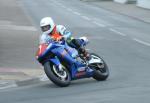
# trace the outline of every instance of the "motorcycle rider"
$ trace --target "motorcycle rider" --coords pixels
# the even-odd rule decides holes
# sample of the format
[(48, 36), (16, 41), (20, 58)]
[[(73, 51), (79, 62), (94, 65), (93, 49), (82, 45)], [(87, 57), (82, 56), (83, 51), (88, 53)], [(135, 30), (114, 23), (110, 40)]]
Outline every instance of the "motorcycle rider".
[[(41, 29), (43, 33), (42, 34), (40, 37), (40, 45), (48, 45), (52, 39), (62, 39), (63, 36), (64, 41), (65, 39), (69, 46), (70, 46), (76, 49), (79, 53), (80, 54), (82, 54), (84, 58), (85, 57), (87, 59), (89, 59), (89, 55), (88, 53), (82, 45), (86, 45), (88, 41), (89, 40), (85, 37), (81, 37), (78, 39), (73, 38), (71, 32), (66, 29), (63, 25), (56, 25), (51, 17), (43, 17), (45, 18), (41, 19), (40, 24)], [(41, 58), (39, 58), (39, 53), (37, 56), (37, 60), (41, 63), (43, 62), (43, 59)], [(44, 49), (46, 49), (45, 47), (47, 47), (48, 46), (44, 46), (44, 47)], [(40, 48), (41, 50), (42, 52), (42, 48)]]

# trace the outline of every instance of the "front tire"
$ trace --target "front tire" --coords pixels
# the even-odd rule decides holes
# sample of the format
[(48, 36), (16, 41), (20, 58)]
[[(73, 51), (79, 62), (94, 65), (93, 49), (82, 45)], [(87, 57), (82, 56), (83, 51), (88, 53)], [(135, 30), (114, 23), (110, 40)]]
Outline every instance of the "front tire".
[(92, 67), (94, 71), (94, 75), (93, 78), (97, 80), (98, 81), (103, 81), (107, 79), (109, 75), (109, 70), (107, 65), (105, 61), (99, 56), (93, 53), (89, 54), (92, 56), (90, 57), (94, 57), (94, 56), (99, 58), (99, 60), (100, 58), (102, 62), (101, 63), (97, 63), (91, 64), (91, 69)]
[(51, 81), (58, 86), (62, 87), (66, 87), (66, 86), (70, 85), (71, 77), (70, 78), (70, 74), (68, 70), (68, 69), (63, 66), (62, 69), (63, 67), (63, 71), (61, 71), (65, 73), (63, 74), (58, 74), (56, 70), (56, 67), (53, 63), (47, 62), (44, 64), (44, 70), (46, 74)]

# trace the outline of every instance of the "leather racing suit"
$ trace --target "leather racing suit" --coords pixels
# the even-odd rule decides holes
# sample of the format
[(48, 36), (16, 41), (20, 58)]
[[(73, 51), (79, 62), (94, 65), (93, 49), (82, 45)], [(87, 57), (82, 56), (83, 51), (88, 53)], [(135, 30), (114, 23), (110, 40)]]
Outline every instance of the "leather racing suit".
[(86, 53), (85, 49), (82, 48), (81, 45), (86, 45), (84, 41), (80, 39), (75, 39), (72, 37), (72, 33), (66, 29), (63, 25), (56, 25), (54, 29), (51, 34), (49, 34), (43, 33), (40, 37), (40, 43), (38, 44), (43, 45), (41, 49), (39, 46), (39, 48), (41, 52), (36, 54), (36, 57), (41, 64), (45, 63), (44, 62), (44, 58), (41, 58), (42, 52), (44, 52), (44, 51), (49, 44), (53, 38), (53, 36), (57, 36), (58, 39), (59, 36), (63, 36), (63, 37), (66, 41), (68, 45), (76, 49), (78, 49), (76, 50), (80, 53), (78, 54), (82, 53), (86, 55), (85, 53)]

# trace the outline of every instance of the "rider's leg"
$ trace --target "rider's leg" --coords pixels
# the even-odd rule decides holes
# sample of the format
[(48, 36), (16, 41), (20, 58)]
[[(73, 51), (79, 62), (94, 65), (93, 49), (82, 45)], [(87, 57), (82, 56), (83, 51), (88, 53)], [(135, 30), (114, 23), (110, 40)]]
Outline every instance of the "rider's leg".
[(71, 45), (69, 45), (77, 49), (79, 53), (79, 54), (83, 54), (83, 58), (84, 56), (88, 61), (90, 59), (90, 55), (89, 54), (84, 47), (84, 45), (86, 45), (84, 41), (80, 39), (74, 39), (71, 41)]

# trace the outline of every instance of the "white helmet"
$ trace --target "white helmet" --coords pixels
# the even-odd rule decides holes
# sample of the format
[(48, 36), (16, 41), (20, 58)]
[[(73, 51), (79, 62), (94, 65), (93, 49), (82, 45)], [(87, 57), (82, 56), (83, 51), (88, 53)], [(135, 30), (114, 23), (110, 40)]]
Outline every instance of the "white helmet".
[(55, 26), (55, 24), (52, 18), (50, 17), (43, 17), (45, 18), (41, 19), (40, 24), (40, 26), (43, 32), (44, 33), (48, 34), (52, 32)]

